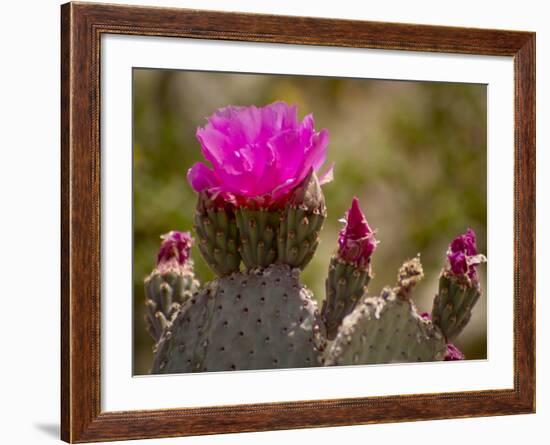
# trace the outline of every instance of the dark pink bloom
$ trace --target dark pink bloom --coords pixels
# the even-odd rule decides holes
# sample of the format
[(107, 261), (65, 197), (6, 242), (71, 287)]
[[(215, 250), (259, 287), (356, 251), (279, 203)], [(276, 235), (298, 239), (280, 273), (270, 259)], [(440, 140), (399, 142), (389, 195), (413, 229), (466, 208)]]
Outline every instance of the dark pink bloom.
[[(201, 145), (203, 155), (212, 167), (201, 162), (197, 163), (189, 169), (187, 176), (189, 182), (196, 192), (208, 191), (212, 197), (220, 197), (225, 201), (237, 205), (248, 205), (275, 206), (283, 204), (285, 199), (312, 169), (317, 173), (325, 161), (329, 135), (327, 129), (315, 132), (313, 115), (309, 114), (300, 123), (297, 118), (297, 108), (282, 102), (276, 102), (264, 107), (250, 106), (246, 107), (230, 106), (219, 109), (209, 118), (206, 126), (197, 129), (196, 135)], [(331, 168), (319, 178), (321, 184), (331, 180)]]
[(447, 255), (451, 272), (456, 275), (466, 275), (473, 280), (477, 280), (477, 276), (476, 269), (478, 265), (485, 261), (485, 257), (477, 253), (476, 238), (475, 232), (471, 229), (468, 229), (465, 234), (458, 236), (451, 243)]
[(477, 255), (476, 236), (474, 231), (470, 227), (464, 234), (457, 237), (453, 240), (450, 246), (450, 250), (453, 252), (463, 252), (470, 256)]
[(468, 271), (467, 255), (463, 252), (448, 252), (448, 258), (450, 262), (452, 272), (455, 274), (466, 274)]
[(444, 361), (449, 361), (464, 360), (465, 358), (464, 354), (453, 344), (452, 343), (448, 343), (447, 345), (447, 349), (444, 357)]
[(344, 220), (345, 224), (344, 228), (340, 232), (338, 241), (339, 245), (338, 256), (346, 262), (354, 263), (355, 265), (364, 267), (368, 265), (371, 257), (378, 243), (374, 236), (374, 232), (369, 226), (359, 206), (358, 200), (355, 196)]
[(193, 239), (189, 232), (170, 231), (170, 232), (161, 236), (162, 242), (157, 257), (157, 266), (162, 268), (167, 267), (175, 267), (184, 266), (188, 261), (190, 254), (190, 250), (193, 244)]

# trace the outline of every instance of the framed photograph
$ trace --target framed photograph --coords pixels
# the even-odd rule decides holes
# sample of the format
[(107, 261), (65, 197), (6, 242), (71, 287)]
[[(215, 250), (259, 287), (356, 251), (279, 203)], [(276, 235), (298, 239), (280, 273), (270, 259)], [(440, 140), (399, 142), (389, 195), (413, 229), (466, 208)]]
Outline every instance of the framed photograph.
[(535, 33), (524, 32), (68, 2), (61, 7), (62, 197), (62, 439), (70, 443), (527, 413), (535, 412)]

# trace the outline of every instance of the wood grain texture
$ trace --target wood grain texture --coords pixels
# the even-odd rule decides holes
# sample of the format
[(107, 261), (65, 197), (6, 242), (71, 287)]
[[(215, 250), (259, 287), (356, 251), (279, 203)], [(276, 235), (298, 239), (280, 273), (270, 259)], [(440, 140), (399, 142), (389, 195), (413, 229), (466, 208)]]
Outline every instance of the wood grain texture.
[[(109, 5), (69, 3), (61, 7), (61, 142), (62, 146), (61, 169), (62, 234), (61, 253), (61, 356), (61, 436), (67, 442), (81, 442), (316, 427), (463, 417), (532, 413), (535, 408), (535, 34), (526, 32), (458, 28), (341, 20)], [(504, 390), (381, 397), (215, 407), (123, 412), (100, 412), (100, 148), (99, 141), (100, 85), (99, 80), (100, 38), (103, 33), (162, 36), (329, 46), (513, 56), (515, 71), (515, 199), (514, 277), (514, 389)]]

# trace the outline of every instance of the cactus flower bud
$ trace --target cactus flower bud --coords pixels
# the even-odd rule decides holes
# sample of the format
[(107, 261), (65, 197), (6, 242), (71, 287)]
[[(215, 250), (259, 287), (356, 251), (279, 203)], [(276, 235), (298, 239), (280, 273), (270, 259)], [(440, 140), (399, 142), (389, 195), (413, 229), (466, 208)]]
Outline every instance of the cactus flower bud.
[[(225, 201), (237, 206), (257, 208), (282, 208), (293, 190), (301, 183), (311, 170), (318, 172), (325, 161), (329, 137), (328, 130), (315, 131), (313, 115), (309, 114), (299, 123), (297, 116), (297, 108), (282, 102), (276, 102), (264, 107), (247, 106), (249, 107), (229, 106), (219, 109), (209, 117), (207, 125), (197, 129), (196, 135), (201, 145), (203, 154), (206, 160), (211, 163), (212, 168), (201, 162), (197, 163), (188, 170), (187, 179), (196, 192), (208, 191), (211, 196), (219, 196)], [(331, 180), (331, 168), (318, 178), (321, 184)]]
[(190, 250), (193, 244), (193, 239), (189, 232), (171, 231), (161, 236), (162, 241), (157, 256), (157, 268), (159, 269), (166, 270), (171, 268), (176, 269), (186, 264), (190, 255)]
[(472, 310), (481, 295), (481, 289), (476, 270), (478, 266), (486, 260), (485, 256), (477, 252), (476, 237), (473, 229), (468, 229), (464, 234), (457, 237), (450, 243), (447, 253), (447, 260), (440, 277), (439, 284), (439, 290), (434, 301), (432, 316), (434, 324), (438, 325), (448, 340), (455, 338), (464, 328), (471, 318)]
[(336, 336), (343, 319), (352, 312), (363, 295), (371, 277), (370, 259), (378, 242), (374, 237), (374, 233), (369, 226), (359, 206), (358, 199), (354, 198), (352, 204), (344, 220), (345, 226), (340, 232), (338, 241), (339, 247), (337, 253), (330, 259), (328, 276), (325, 283), (326, 297), (322, 307), (321, 314), (326, 326), (328, 339), (333, 340)]
[(458, 276), (462, 275), (466, 275), (473, 281), (477, 281), (477, 274), (476, 269), (478, 265), (486, 261), (485, 255), (478, 254), (477, 249), (475, 232), (469, 228), (465, 233), (455, 238), (451, 243), (448, 250), (447, 255), (450, 270), (453, 274)]
[(447, 349), (444, 357), (444, 361), (451, 361), (464, 360), (465, 358), (464, 354), (453, 344), (452, 343), (448, 343), (447, 345)]
[(193, 262), (190, 258), (190, 250), (194, 241), (189, 232), (171, 231), (161, 236), (161, 245), (157, 255), (157, 262), (156, 267), (144, 281), (146, 313), (145, 318), (147, 329), (154, 341), (158, 342), (163, 333), (171, 324), (173, 318), (183, 303), (188, 300), (199, 287), (199, 283), (195, 278), (193, 270)]
[(374, 232), (369, 226), (360, 208), (358, 199), (354, 197), (351, 208), (348, 211), (346, 217), (343, 221), (346, 225), (340, 232), (338, 241), (339, 245), (338, 256), (343, 260), (349, 263), (353, 263), (358, 267), (365, 267), (369, 265), (371, 256), (376, 248), (378, 243), (374, 236)]

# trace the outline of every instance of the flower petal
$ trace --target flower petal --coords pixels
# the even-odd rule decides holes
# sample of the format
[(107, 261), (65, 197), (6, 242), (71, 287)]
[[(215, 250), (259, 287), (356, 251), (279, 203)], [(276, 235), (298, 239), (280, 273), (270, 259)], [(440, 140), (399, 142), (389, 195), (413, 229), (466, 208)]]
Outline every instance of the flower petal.
[(190, 255), (190, 250), (194, 241), (189, 232), (171, 231), (161, 236), (162, 241), (157, 256), (157, 266), (160, 268), (167, 268), (181, 266), (185, 265)]
[(447, 253), (448, 263), (451, 272), (456, 275), (468, 275), (471, 280), (477, 281), (477, 275), (476, 270), (477, 266), (486, 260), (484, 256), (477, 253), (476, 236), (474, 231), (470, 228), (463, 234), (458, 236), (451, 242)]
[(304, 167), (306, 173), (312, 168), (317, 173), (326, 160), (327, 149), (329, 138), (328, 130), (324, 129), (317, 133), (312, 134), (311, 139), (311, 144), (305, 152)]
[(274, 171), (273, 180), (277, 182), (274, 186), (284, 183), (288, 179), (292, 178), (297, 175), (298, 170), (303, 164), (303, 150), (301, 150), (300, 137), (299, 133), (295, 130), (287, 130), (279, 133), (269, 140), (268, 145), (271, 149), (274, 157)]
[(261, 112), (256, 106), (245, 107), (229, 106), (218, 110), (208, 119), (209, 125), (226, 136), (233, 146), (240, 146), (255, 142), (261, 130), (262, 116)]
[(334, 167), (334, 162), (327, 167), (327, 168), (324, 172), (320, 174), (318, 179), (320, 185), (323, 185), (333, 181), (334, 177), (334, 171), (333, 173)]
[(266, 106), (261, 109), (262, 115), (262, 130), (261, 134), (268, 139), (273, 136), (274, 133), (291, 129), (295, 129), (298, 127), (297, 114), (297, 107), (294, 105), (290, 106), (282, 101), (278, 101)]
[(233, 151), (233, 150), (225, 134), (224, 134), (212, 126), (208, 125), (203, 128), (198, 128), (196, 132), (196, 136), (201, 145), (203, 155), (205, 159), (211, 162), (215, 169), (222, 168), (222, 166), (227, 166), (228, 158)]
[(219, 181), (214, 172), (203, 163), (202, 162), (198, 162), (191, 167), (188, 171), (187, 176), (188, 181), (191, 185), (195, 191), (200, 192), (204, 190), (210, 189), (219, 185)]

